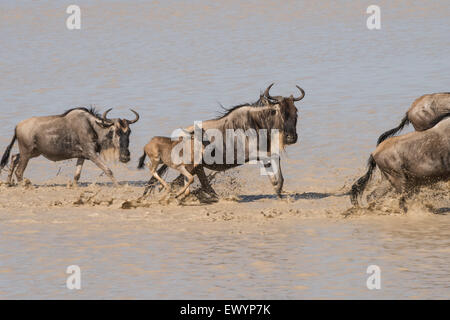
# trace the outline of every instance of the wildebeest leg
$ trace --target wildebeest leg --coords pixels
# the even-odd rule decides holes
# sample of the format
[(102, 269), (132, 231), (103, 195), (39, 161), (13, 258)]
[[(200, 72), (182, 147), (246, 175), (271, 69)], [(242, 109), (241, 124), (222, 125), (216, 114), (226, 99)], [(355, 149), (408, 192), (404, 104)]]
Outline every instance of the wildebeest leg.
[(401, 194), (401, 196), (399, 200), (399, 207), (404, 211), (402, 212), (406, 213), (408, 209), (406, 205), (407, 200), (410, 199), (413, 193), (413, 191), (412, 190), (408, 190), (407, 192)]
[(17, 168), (15, 172), (17, 180), (18, 183), (22, 182), (23, 178), (23, 174), (26, 168), (29, 161), (32, 156), (27, 153), (21, 152), (19, 158)]
[(188, 196), (189, 196), (190, 192), (190, 189), (188, 183), (188, 181), (185, 177), (185, 186), (188, 185), (188, 186), (185, 191), (184, 194), (184, 198)]
[(405, 185), (403, 194), (402, 195), (399, 201), (399, 207), (406, 213), (408, 209), (406, 205), (407, 200), (411, 199), (412, 197), (420, 191), (420, 187), (419, 186)]
[(278, 156), (276, 157), (272, 157), (271, 159), (263, 160), (264, 167), (266, 168), (266, 171), (278, 197), (281, 198), (281, 193), (284, 182), (284, 179), (281, 170), (280, 161), (280, 157)]
[(406, 187), (406, 178), (401, 174), (392, 173), (388, 173), (384, 171), (382, 171), (383, 175), (390, 181), (396, 191), (400, 196), (399, 203), (399, 207), (405, 212), (407, 212), (406, 201), (410, 196), (412, 191), (411, 189), (407, 190)]
[(76, 171), (74, 176), (74, 180), (75, 184), (77, 184), (79, 180), (81, 173), (82, 167), (84, 163), (84, 159), (82, 158), (78, 158), (77, 160), (76, 167)]
[(147, 194), (150, 190), (154, 188), (156, 181), (156, 177), (155, 179), (153, 175), (147, 184), (146, 184), (143, 194), (143, 196), (147, 195)]
[(180, 187), (184, 185), (185, 180), (185, 176), (182, 174), (181, 174), (171, 182), (171, 185), (175, 186), (179, 186)]
[[(167, 183), (167, 182), (162, 179), (158, 173), (158, 172), (156, 169), (159, 163), (156, 163), (156, 161), (152, 161), (152, 164), (148, 167), (150, 167), (150, 171), (153, 176), (154, 177), (161, 183), (166, 190), (166, 193), (170, 192), (170, 187)], [(144, 196), (146, 193), (147, 192), (144, 192)]]
[(203, 167), (202, 166), (198, 166), (195, 168), (195, 172), (197, 175), (201, 184), (202, 189), (203, 189), (210, 195), (214, 197), (216, 197), (218, 196), (214, 189), (212, 187), (206, 175)]
[(185, 183), (184, 188), (177, 193), (175, 197), (177, 198), (185, 192), (194, 181), (194, 177), (192, 175), (184, 166), (180, 166), (179, 169), (179, 170), (187, 179), (187, 183)]
[[(158, 181), (152, 172), (152, 176), (148, 182), (144, 190), (143, 196), (144, 196), (155, 187)], [(157, 171), (158, 176), (161, 178), (161, 175), (167, 170), (167, 166), (163, 165)]]
[(12, 181), (12, 178), (14, 171), (16, 168), (19, 162), (20, 156), (20, 154), (16, 154), (11, 157), (11, 163), (9, 172), (7, 180), (7, 184), (11, 185)]
[(96, 154), (95, 156), (89, 157), (89, 161), (90, 160), (95, 164), (111, 179), (115, 187), (119, 186), (117, 181), (114, 177), (112, 172)]

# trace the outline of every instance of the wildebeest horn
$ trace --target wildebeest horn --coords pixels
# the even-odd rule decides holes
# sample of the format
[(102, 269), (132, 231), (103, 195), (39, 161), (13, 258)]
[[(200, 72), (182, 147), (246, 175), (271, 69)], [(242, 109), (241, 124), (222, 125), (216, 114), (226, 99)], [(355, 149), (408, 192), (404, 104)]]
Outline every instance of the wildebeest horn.
[(299, 101), (303, 99), (305, 95), (305, 92), (300, 86), (296, 85), (296, 86), (300, 91), (302, 94), (301, 96), (297, 98), (293, 98), (293, 101)]
[(107, 122), (111, 122), (111, 120), (106, 117), (108, 113), (113, 109), (111, 108), (107, 110), (103, 113), (102, 117), (102, 121), (103, 120)]
[(283, 97), (279, 96), (274, 97), (270, 96), (269, 92), (271, 88), (274, 84), (273, 82), (270, 86), (269, 84), (269, 86), (264, 93), (264, 96), (269, 99), (275, 101), (279, 102), (280, 101), (281, 101)]
[(132, 109), (129, 110), (132, 111), (135, 115), (135, 119), (133, 120), (126, 120), (128, 124), (132, 124), (138, 121), (140, 117), (138, 113)]
[(269, 85), (266, 90), (265, 90), (263, 95), (268, 98), (271, 98), (269, 94), (269, 92), (271, 88), (274, 84), (275, 83), (273, 83)]
[(270, 96), (269, 92), (271, 88), (274, 84), (273, 82), (271, 85), (270, 84), (266, 90), (265, 89), (264, 96), (267, 98), (271, 100), (278, 101), (280, 101), (281, 97), (274, 97)]

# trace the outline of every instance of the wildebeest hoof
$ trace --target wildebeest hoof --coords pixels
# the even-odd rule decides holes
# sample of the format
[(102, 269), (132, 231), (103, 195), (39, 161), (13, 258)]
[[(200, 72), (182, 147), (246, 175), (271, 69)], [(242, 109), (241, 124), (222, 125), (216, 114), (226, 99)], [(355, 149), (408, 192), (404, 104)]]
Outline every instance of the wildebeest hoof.
[(78, 187), (78, 183), (79, 182), (70, 180), (69, 182), (68, 180), (67, 187), (68, 188), (73, 188)]
[(9, 181), (4, 184), (8, 187), (13, 187), (17, 185), (14, 181)]
[(177, 199), (182, 199), (186, 197), (187, 195), (183, 192), (181, 193), (177, 193), (174, 197)]
[(219, 196), (216, 194), (209, 194), (209, 200), (212, 201), (216, 202), (219, 201)]
[(217, 198), (218, 199), (219, 197), (217, 193), (213, 190), (209, 191), (206, 192), (206, 193), (209, 197), (213, 198)]
[(168, 205), (170, 202), (170, 197), (165, 196), (161, 198), (161, 200), (160, 198), (158, 202), (163, 205)]
[(32, 185), (31, 181), (28, 179), (26, 178), (24, 179), (20, 182), (20, 185), (23, 187), (31, 187)]
[(169, 199), (170, 201), (171, 196), (171, 192), (168, 190), (165, 192), (164, 192), (159, 201), (161, 202), (162, 201), (166, 201), (168, 204)]
[(142, 195), (136, 199), (137, 202), (141, 202), (146, 199), (146, 195)]

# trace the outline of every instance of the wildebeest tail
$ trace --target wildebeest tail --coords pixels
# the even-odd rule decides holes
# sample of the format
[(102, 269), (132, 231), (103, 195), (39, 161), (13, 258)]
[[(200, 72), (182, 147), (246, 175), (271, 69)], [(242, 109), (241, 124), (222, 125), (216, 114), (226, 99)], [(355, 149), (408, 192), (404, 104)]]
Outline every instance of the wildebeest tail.
[(385, 132), (378, 138), (377, 145), (378, 145), (382, 142), (388, 138), (392, 136), (403, 129), (404, 127), (410, 123), (409, 118), (408, 120), (408, 115), (406, 114), (399, 125), (399, 126), (396, 127), (390, 130)]
[(354, 185), (353, 183), (353, 185), (350, 192), (350, 198), (353, 205), (358, 205), (358, 199), (359, 195), (363, 192), (369, 180), (370, 180), (374, 170), (376, 167), (376, 163), (372, 155), (369, 157), (368, 164), (368, 169), (365, 175), (358, 179)]
[(144, 151), (144, 154), (139, 158), (138, 169), (142, 169), (144, 167), (145, 157), (146, 159), (146, 154)]
[(9, 160), (10, 152), (15, 142), (16, 138), (16, 134), (15, 132), (13, 138), (11, 142), (7, 147), (2, 157), (0, 164), (0, 171), (6, 166)]

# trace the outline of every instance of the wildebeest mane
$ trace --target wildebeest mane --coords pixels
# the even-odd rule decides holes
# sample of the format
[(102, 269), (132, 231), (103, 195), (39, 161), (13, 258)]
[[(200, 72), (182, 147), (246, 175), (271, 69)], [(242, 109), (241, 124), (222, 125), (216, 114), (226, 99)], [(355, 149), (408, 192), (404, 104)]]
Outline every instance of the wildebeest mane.
[(256, 101), (252, 103), (245, 103), (237, 105), (230, 107), (227, 108), (220, 104), (220, 107), (224, 110), (213, 120), (218, 120), (223, 118), (227, 116), (233, 112), (234, 111), (242, 107), (261, 107), (269, 105), (273, 105), (273, 103), (271, 102), (262, 95), (260, 95), (260, 98)]
[(84, 107), (77, 107), (67, 110), (62, 114), (59, 116), (63, 117), (67, 115), (69, 113), (73, 111), (78, 110), (84, 111), (92, 115), (100, 120), (102, 119), (101, 115), (96, 108), (91, 106), (91, 107), (88, 108)]

